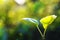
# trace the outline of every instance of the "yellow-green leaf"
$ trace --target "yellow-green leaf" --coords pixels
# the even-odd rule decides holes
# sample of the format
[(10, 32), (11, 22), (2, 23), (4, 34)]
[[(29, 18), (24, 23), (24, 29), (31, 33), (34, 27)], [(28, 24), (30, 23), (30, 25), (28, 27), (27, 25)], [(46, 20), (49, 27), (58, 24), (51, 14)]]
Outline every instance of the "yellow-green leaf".
[(48, 25), (50, 24), (55, 20), (57, 16), (55, 15), (51, 15), (47, 16), (41, 19), (40, 21), (42, 24), (44, 29), (47, 29)]

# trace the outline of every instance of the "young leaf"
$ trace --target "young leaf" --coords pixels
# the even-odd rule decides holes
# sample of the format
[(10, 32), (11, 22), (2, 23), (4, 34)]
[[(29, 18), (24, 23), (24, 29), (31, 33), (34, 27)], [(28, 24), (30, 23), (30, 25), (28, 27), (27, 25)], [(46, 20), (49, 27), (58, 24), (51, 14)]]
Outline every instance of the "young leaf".
[(47, 30), (47, 26), (53, 22), (56, 18), (58, 16), (54, 15), (49, 15), (51, 16), (47, 16), (41, 19), (40, 21), (42, 24), (45, 30), (46, 28)]
[(33, 23), (37, 25), (39, 25), (39, 22), (37, 20), (30, 18), (24, 18), (22, 19)]

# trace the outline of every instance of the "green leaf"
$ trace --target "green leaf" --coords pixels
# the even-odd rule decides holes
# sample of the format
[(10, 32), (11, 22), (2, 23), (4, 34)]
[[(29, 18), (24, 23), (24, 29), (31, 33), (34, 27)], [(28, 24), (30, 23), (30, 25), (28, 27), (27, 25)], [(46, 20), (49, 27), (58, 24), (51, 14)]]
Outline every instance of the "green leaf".
[(33, 23), (37, 25), (39, 25), (39, 22), (36, 20), (32, 18), (22, 18), (22, 19)]

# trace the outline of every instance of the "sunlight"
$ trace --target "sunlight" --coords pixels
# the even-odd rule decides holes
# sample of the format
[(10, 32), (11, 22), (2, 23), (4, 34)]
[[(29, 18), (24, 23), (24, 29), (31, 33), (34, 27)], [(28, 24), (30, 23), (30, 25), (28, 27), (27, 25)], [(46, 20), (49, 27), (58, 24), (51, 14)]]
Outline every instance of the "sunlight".
[(20, 5), (22, 5), (27, 1), (25, 0), (15, 0), (16, 3)]

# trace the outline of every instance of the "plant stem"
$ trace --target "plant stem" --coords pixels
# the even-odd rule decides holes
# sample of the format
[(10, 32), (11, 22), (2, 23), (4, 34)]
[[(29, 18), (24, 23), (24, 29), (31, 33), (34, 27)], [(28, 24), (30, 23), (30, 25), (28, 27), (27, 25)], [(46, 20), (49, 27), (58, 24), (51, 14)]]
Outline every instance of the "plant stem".
[(43, 36), (44, 35), (45, 37), (46, 30), (45, 28)]
[(45, 38), (46, 30), (45, 28), (43, 35), (44, 35), (44, 40)]
[(38, 26), (37, 24), (37, 28), (43, 39), (43, 35), (41, 31)]
[(37, 24), (37, 28), (40, 34), (41, 34), (42, 40), (45, 40), (45, 35), (46, 31), (45, 29), (44, 33), (42, 33)]

